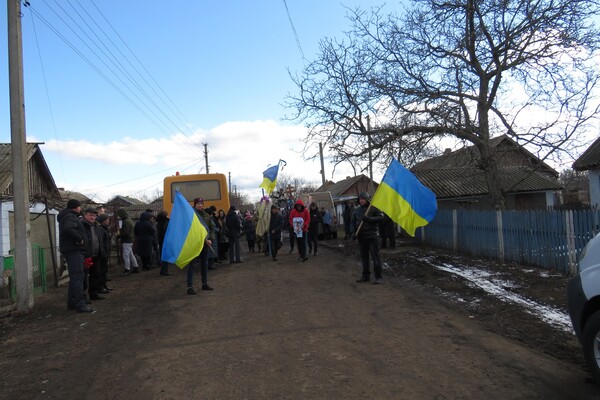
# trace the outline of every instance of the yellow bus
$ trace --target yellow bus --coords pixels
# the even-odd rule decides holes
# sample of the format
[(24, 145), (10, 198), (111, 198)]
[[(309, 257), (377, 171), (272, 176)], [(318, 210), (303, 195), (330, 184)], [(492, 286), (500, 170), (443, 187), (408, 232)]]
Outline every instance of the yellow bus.
[(221, 209), (227, 212), (230, 207), (230, 203), (226, 178), (224, 174), (202, 174), (180, 175), (178, 174), (164, 178), (163, 210), (170, 214), (172, 209), (175, 192), (179, 191), (193, 207), (193, 200), (199, 197), (204, 200), (204, 207), (207, 208), (213, 205), (219, 210)]

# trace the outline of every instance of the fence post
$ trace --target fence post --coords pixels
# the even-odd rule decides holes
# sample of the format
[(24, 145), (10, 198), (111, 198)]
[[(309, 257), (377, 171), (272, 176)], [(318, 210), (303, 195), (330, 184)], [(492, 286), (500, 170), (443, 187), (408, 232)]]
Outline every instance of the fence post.
[(453, 250), (455, 253), (458, 249), (458, 222), (457, 209), (453, 209)]
[(503, 224), (502, 211), (497, 209), (496, 214), (497, 229), (498, 243), (498, 256), (500, 261), (504, 263), (505, 255), (504, 247), (503, 228)]
[(569, 273), (573, 276), (576, 272), (576, 252), (574, 232), (573, 210), (567, 210), (565, 214), (565, 221), (567, 245), (567, 252), (569, 263)]

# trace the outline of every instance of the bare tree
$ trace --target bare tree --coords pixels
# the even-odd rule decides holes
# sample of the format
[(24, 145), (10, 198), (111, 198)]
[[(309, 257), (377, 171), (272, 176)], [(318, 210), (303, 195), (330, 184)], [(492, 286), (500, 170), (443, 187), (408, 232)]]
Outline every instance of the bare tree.
[(336, 154), (339, 162), (350, 159), (363, 164), (370, 149), (374, 159), (387, 166), (390, 157), (396, 157), (410, 165), (432, 149), (432, 144), (446, 136), (475, 146), (479, 153), (477, 164), (486, 174), (491, 199), (498, 209), (504, 207), (504, 191), (498, 178), (498, 168), (490, 138), (504, 133), (543, 160), (557, 160), (571, 154), (587, 141), (581, 139), (586, 133), (590, 120), (599, 109), (593, 93), (598, 85), (599, 76), (594, 60), (598, 47), (598, 33), (591, 21), (598, 13), (598, 2), (593, 0), (413, 0), (411, 7), (401, 14), (385, 14), (380, 7), (367, 12), (356, 9), (349, 12), (351, 28), (343, 40), (322, 39), (319, 56), (305, 68), (301, 75), (292, 77), (300, 93), (288, 97), (288, 106), (293, 112), (291, 119), (304, 121), (311, 130), (305, 140), (306, 149), (320, 141)]

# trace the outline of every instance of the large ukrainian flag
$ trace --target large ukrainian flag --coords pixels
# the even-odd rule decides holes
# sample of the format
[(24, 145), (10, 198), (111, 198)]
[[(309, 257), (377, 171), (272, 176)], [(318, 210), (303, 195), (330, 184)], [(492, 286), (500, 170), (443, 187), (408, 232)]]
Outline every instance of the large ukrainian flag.
[(161, 259), (174, 264), (181, 268), (183, 268), (201, 252), (208, 233), (203, 221), (198, 217), (195, 211), (190, 205), (181, 193), (177, 190), (163, 245)]
[(263, 181), (259, 187), (260, 188), (264, 188), (267, 195), (270, 195), (273, 190), (275, 189), (277, 181), (277, 177), (279, 168), (279, 162), (277, 164), (269, 168), (263, 172)]
[(371, 204), (378, 208), (404, 229), (413, 237), (417, 228), (428, 224), (435, 216), (437, 209), (437, 204), (435, 194), (421, 183), (413, 174), (401, 165), (398, 161), (394, 159), (385, 174), (382, 181), (372, 199)]

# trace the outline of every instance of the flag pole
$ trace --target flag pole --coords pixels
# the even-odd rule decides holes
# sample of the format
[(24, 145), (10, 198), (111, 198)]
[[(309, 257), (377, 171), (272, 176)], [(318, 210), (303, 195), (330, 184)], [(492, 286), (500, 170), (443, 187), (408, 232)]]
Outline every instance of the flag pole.
[(370, 210), (372, 206), (370, 202), (369, 205), (363, 216), (363, 220), (362, 218), (358, 228), (357, 229), (355, 233), (355, 236), (358, 236), (358, 232), (359, 233), (364, 221), (364, 215), (365, 217)]

